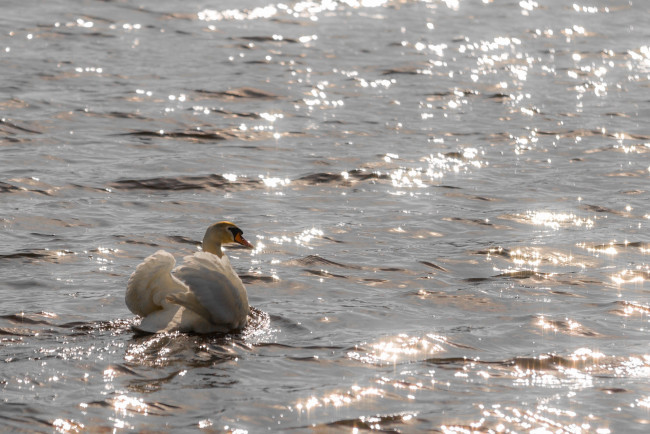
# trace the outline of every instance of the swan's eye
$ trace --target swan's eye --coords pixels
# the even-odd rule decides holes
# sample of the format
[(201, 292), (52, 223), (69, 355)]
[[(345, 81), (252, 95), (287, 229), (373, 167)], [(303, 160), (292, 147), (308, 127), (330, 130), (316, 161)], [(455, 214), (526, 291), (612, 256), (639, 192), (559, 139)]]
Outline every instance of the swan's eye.
[(244, 232), (240, 229), (236, 227), (229, 227), (228, 230), (232, 233), (233, 237), (233, 239), (237, 239), (237, 235), (242, 235), (243, 233)]

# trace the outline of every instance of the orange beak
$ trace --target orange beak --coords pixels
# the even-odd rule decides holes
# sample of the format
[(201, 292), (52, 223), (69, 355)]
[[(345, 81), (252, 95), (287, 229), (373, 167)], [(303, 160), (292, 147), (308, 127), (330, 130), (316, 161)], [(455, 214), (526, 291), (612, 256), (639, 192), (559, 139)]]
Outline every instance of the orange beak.
[(241, 233), (238, 233), (235, 237), (235, 241), (239, 244), (249, 248), (254, 248), (254, 246), (250, 243), (243, 237)]

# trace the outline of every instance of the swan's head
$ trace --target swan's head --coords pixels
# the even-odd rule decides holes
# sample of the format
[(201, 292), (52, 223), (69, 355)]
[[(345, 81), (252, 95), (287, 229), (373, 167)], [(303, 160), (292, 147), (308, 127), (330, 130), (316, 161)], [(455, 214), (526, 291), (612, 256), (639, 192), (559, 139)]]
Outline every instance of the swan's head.
[(236, 243), (249, 248), (255, 247), (243, 237), (243, 231), (234, 224), (226, 221), (221, 222), (215, 223), (208, 227), (203, 239), (203, 250), (217, 255), (222, 257), (221, 244)]

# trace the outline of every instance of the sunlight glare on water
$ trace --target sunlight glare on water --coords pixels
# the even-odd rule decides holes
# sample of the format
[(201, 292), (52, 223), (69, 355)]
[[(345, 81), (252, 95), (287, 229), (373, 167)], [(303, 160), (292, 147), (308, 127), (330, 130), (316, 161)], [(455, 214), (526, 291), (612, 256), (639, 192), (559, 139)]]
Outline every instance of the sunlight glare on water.
[[(373, 0), (173, 2), (144, 0), (134, 8), (123, 2), (86, 2), (81, 10), (68, 0), (34, 3), (9, 0), (3, 7), (0, 52), (4, 82), (0, 96), (0, 212), (3, 310), (0, 314), (1, 390), (0, 424), (8, 431), (98, 432), (212, 430), (227, 432), (293, 431), (488, 432), (636, 432), (648, 425), (650, 361), (648, 350), (649, 152), (647, 93), (650, 70), (646, 3), (623, 0), (600, 2), (457, 0)], [(160, 249), (170, 252), (178, 262), (200, 250), (206, 227), (221, 219), (235, 222), (255, 248), (229, 244), (224, 251), (246, 288), (250, 310), (247, 326), (239, 333), (197, 335), (175, 332), (147, 335), (134, 329), (142, 320), (125, 305), (125, 289), (136, 266)]]

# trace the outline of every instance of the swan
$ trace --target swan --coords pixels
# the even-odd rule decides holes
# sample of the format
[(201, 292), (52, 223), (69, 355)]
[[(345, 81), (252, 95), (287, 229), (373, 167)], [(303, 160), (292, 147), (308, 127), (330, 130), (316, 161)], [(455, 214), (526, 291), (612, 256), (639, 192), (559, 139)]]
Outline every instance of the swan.
[(247, 293), (242, 281), (231, 266), (228, 258), (221, 249), (221, 244), (236, 243), (249, 248), (254, 248), (243, 236), (243, 231), (233, 223), (222, 221), (207, 227), (202, 243), (203, 251), (184, 257), (184, 264), (175, 268), (176, 262), (172, 254), (161, 249), (148, 257), (139, 265), (130, 277), (126, 289), (125, 302), (130, 311), (144, 318), (136, 330), (149, 333), (170, 332), (175, 331), (201, 333), (228, 332), (242, 329), (246, 325), (249, 308)]

